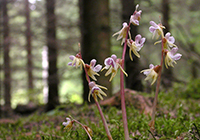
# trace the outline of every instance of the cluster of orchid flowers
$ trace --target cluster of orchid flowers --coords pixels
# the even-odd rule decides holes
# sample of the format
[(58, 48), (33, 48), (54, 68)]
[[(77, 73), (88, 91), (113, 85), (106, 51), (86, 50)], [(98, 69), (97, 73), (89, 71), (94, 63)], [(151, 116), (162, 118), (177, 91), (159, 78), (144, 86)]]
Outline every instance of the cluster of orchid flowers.
[[(153, 26), (150, 26), (149, 31), (154, 34), (153, 35), (152, 38), (156, 37), (157, 40), (161, 35), (161, 40), (154, 43), (154, 44), (161, 43), (162, 43), (162, 53), (164, 54), (165, 58), (165, 60), (164, 60), (166, 68), (170, 67), (168, 66), (174, 67), (173, 64), (173, 63), (176, 64), (176, 60), (178, 60), (180, 59), (182, 55), (179, 53), (175, 53), (178, 51), (178, 47), (174, 44), (175, 40), (175, 39), (171, 34), (170, 32), (166, 33), (164, 37), (163, 29), (165, 29), (165, 28), (161, 23), (157, 24), (153, 21), (150, 21), (150, 24)], [(150, 64), (148, 69), (140, 71), (143, 72), (147, 77), (146, 76), (145, 80), (152, 80), (151, 84), (152, 86), (155, 82), (161, 69), (161, 65), (157, 65), (155, 66), (152, 64)]]
[[(86, 64), (83, 60), (81, 54), (81, 50), (76, 56), (72, 55), (68, 57), (73, 61), (68, 63), (68, 65), (72, 66), (77, 68), (80, 67), (80, 69), (84, 68), (90, 91), (89, 90), (88, 100), (90, 103), (90, 97), (92, 96), (97, 104), (98, 100), (97, 97), (99, 97), (102, 101), (103, 99), (102, 95), (103, 96), (107, 96), (105, 92), (101, 89), (107, 90), (107, 88), (97, 84), (96, 83), (97, 80), (95, 76), (100, 76), (98, 72), (105, 70), (108, 70), (105, 74), (105, 76), (111, 75), (109, 81), (111, 82), (114, 77), (116, 76), (117, 72), (120, 68), (121, 72), (123, 72), (125, 76), (129, 75), (124, 71), (123, 67), (125, 51), (123, 51), (122, 58), (123, 59), (117, 58), (116, 54), (112, 54), (111, 57), (106, 58), (104, 61), (105, 66), (102, 69), (102, 65), (98, 64), (96, 66), (96, 59), (91, 59), (90, 64)], [(141, 16), (142, 11), (141, 10), (137, 10), (139, 6), (138, 4), (132, 16), (131, 14), (129, 25), (125, 22), (121, 25), (123, 25), (122, 29), (114, 34), (112, 35), (114, 36), (118, 35), (117, 40), (118, 40), (122, 39), (121, 44), (122, 46), (124, 43), (124, 47), (128, 46), (129, 48), (129, 55), (131, 60), (133, 61), (132, 53), (139, 58), (140, 58), (140, 54), (138, 53), (144, 45), (146, 38), (143, 37), (139, 34), (135, 36), (135, 40), (132, 40), (130, 32), (130, 25), (132, 24), (138, 26)], [(154, 34), (152, 38), (156, 37), (158, 39), (159, 36), (161, 36), (161, 40), (154, 43), (162, 43), (162, 57), (165, 56), (164, 62), (167, 69), (169, 66), (173, 67), (173, 64), (176, 64), (176, 60), (180, 59), (182, 55), (180, 53), (174, 54), (178, 51), (178, 47), (174, 44), (175, 40), (174, 38), (169, 32), (164, 36), (163, 30), (165, 27), (161, 24), (157, 24), (153, 21), (150, 21), (151, 27), (150, 25), (149, 31)], [(162, 66), (162, 62), (161, 65), (157, 65), (155, 66), (152, 64), (149, 65), (149, 69), (142, 70), (141, 73), (142, 73), (147, 76), (144, 80), (150, 80), (152, 85), (156, 82), (159, 72), (161, 72)], [(67, 119), (67, 122), (62, 122), (66, 129), (67, 128), (71, 128), (73, 123), (70, 119)], [(90, 80), (91, 77), (93, 81)]]

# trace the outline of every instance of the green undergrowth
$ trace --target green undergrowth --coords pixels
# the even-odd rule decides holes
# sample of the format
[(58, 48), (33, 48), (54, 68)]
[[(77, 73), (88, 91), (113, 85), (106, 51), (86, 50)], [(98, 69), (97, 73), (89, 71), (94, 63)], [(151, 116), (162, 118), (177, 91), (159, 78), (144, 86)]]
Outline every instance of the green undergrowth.
[[(95, 105), (89, 105), (79, 106), (72, 104), (68, 104), (57, 107), (58, 108), (50, 112), (41, 114), (38, 112), (27, 117), (23, 116), (19, 117), (19, 116), (12, 119), (0, 119), (0, 139), (11, 139), (15, 140), (24, 139), (48, 139), (52, 140), (56, 139), (71, 140), (88, 140), (86, 133), (81, 127), (80, 125), (75, 123), (71, 131), (67, 132), (67, 131), (63, 129), (62, 122), (65, 121), (65, 118), (70, 115), (75, 119), (91, 128), (93, 131), (93, 140), (106, 140), (107, 138), (100, 116), (97, 110)], [(159, 93), (159, 102), (157, 110), (157, 114), (155, 125), (156, 130), (155, 133), (155, 139), (159, 139), (163, 140), (170, 139), (182, 139), (187, 140), (200, 138), (200, 100), (195, 98), (183, 98), (179, 92), (175, 90), (171, 91)], [(130, 138), (135, 139), (148, 139), (149, 135), (149, 129), (148, 124), (150, 120), (149, 116), (142, 114), (132, 106), (128, 106), (127, 109), (128, 122), (128, 126), (130, 134)], [(106, 107), (102, 108), (108, 123), (112, 136), (114, 140), (123, 140), (124, 136), (122, 118), (121, 110), (113, 106), (111, 107)], [(140, 94), (147, 96), (151, 95), (144, 93)]]

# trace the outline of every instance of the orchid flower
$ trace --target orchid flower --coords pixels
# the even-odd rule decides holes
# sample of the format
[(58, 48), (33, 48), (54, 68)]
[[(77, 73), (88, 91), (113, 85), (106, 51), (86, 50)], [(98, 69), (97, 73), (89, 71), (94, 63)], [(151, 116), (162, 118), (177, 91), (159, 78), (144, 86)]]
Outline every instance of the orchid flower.
[(89, 83), (89, 87), (90, 91), (89, 92), (88, 100), (90, 103), (90, 96), (92, 95), (95, 101), (97, 101), (97, 95), (102, 101), (103, 99), (103, 97), (101, 95), (107, 96), (106, 93), (101, 90), (101, 88), (107, 90), (107, 88), (96, 84), (93, 80), (92, 82)]
[[(128, 29), (128, 25), (125, 21), (123, 24), (123, 28), (119, 31), (114, 34), (113, 35), (113, 36), (118, 35), (117, 40), (123, 39), (122, 40), (121, 45), (125, 42), (126, 34)], [(130, 31), (128, 31), (129, 37), (131, 37)]]
[(137, 10), (139, 6), (137, 3), (135, 11), (133, 14), (134, 15), (131, 15), (130, 19), (130, 23), (132, 23), (134, 25), (139, 25), (139, 23), (141, 16), (142, 11), (141, 10), (137, 11)]
[(97, 81), (97, 78), (96, 80), (95, 75), (99, 76), (100, 75), (96, 72), (99, 72), (101, 70), (102, 66), (102, 65), (99, 64), (95, 66), (96, 62), (96, 59), (92, 59), (90, 62), (90, 65), (86, 64), (85, 64), (88, 75), (94, 80)]
[(157, 24), (153, 21), (150, 21), (150, 24), (153, 25), (149, 27), (149, 30), (152, 34), (153, 32), (153, 34), (152, 38), (156, 37), (157, 40), (160, 35), (161, 35), (162, 38), (164, 38), (163, 31), (162, 29), (165, 29), (164, 25), (163, 27), (162, 24)]
[(135, 37), (135, 41), (131, 40), (133, 39), (128, 39), (127, 41), (127, 45), (130, 47), (129, 52), (130, 59), (133, 61), (132, 55), (131, 54), (131, 50), (139, 59), (140, 57), (140, 56), (138, 52), (139, 50), (140, 52), (140, 50), (143, 46), (146, 39), (141, 37), (141, 35), (139, 34)]
[(68, 129), (68, 131), (70, 131), (73, 125), (73, 121), (71, 121), (71, 119), (67, 117), (67, 119), (66, 117), (67, 122), (63, 122), (62, 125), (66, 126), (65, 127), (64, 129)]
[(171, 51), (165, 50), (165, 65), (167, 69), (168, 67), (169, 66), (174, 67), (173, 64), (173, 63), (176, 64), (176, 61), (174, 60), (179, 60), (181, 58), (182, 54), (179, 53), (175, 54), (178, 50), (178, 47), (174, 47), (174, 49), (173, 47)]
[(92, 129), (85, 125), (84, 126), (85, 128), (92, 138), (93, 135), (93, 133)]
[(73, 66), (75, 66), (77, 69), (80, 65), (81, 71), (82, 69), (82, 65), (85, 67), (84, 61), (82, 59), (79, 53), (75, 56), (73, 55), (69, 56), (69, 57), (72, 61), (73, 62), (69, 62), (68, 65)]
[(159, 71), (160, 71), (160, 65), (153, 66), (155, 65), (151, 64), (149, 65), (149, 69), (142, 70), (141, 73), (143, 72), (143, 74), (147, 76), (145, 79), (146, 80), (150, 80), (151, 82), (152, 80), (151, 85), (153, 85), (157, 79)]
[[(164, 39), (163, 37), (164, 43), (163, 41), (164, 44), (164, 49), (169, 49), (173, 47), (178, 47), (174, 44), (175, 40), (175, 39), (172, 35), (171, 37), (171, 33), (169, 31), (167, 34), (166, 32)], [(153, 44), (161, 43), (162, 41), (162, 40), (158, 41)]]
[(117, 72), (118, 69), (120, 68), (125, 75), (128, 76), (128, 75), (123, 69), (121, 66), (121, 61), (122, 61), (121, 59), (117, 59), (117, 56), (113, 54), (111, 57), (106, 58), (104, 62), (105, 66), (102, 70), (107, 69), (108, 69), (108, 70), (105, 75), (105, 76), (109, 76), (107, 75), (112, 74), (109, 81), (113, 81), (111, 80), (116, 76)]

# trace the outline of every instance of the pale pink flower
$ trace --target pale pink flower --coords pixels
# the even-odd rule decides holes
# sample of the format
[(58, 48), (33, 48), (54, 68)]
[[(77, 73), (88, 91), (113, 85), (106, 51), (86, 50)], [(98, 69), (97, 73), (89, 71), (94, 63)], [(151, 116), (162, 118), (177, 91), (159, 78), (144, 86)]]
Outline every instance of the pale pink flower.
[(133, 14), (134, 15), (131, 15), (130, 19), (130, 23), (132, 23), (134, 25), (139, 25), (139, 23), (141, 16), (142, 11), (141, 10), (137, 11), (137, 10), (139, 6), (137, 3), (135, 11)]
[(102, 70), (107, 69), (108, 69), (108, 70), (105, 75), (105, 76), (109, 76), (107, 75), (111, 74), (111, 77), (109, 81), (113, 81), (111, 80), (116, 76), (118, 68), (119, 69), (121, 69), (123, 73), (127, 76), (128, 76), (126, 72), (122, 69), (121, 64), (121, 59), (117, 59), (117, 56), (113, 54), (111, 57), (106, 58), (104, 62), (105, 66)]
[(153, 34), (152, 38), (156, 37), (156, 40), (161, 34), (162, 39), (164, 37), (163, 32), (163, 28), (165, 28), (165, 27), (161, 25), (163, 24), (157, 24), (153, 21), (150, 21), (150, 24), (153, 25), (149, 27), (149, 30), (152, 34), (153, 32)]
[(97, 78), (96, 80), (95, 75), (99, 76), (100, 75), (96, 72), (99, 72), (101, 70), (102, 66), (103, 65), (98, 64), (97, 66), (96, 63), (96, 59), (92, 59), (90, 62), (90, 65), (86, 64), (85, 65), (88, 75), (94, 80), (97, 81)]
[(75, 66), (76, 68), (79, 67), (82, 69), (82, 64), (85, 68), (85, 66), (84, 62), (80, 56), (79, 52), (76, 56), (72, 55), (68, 57), (73, 61), (71, 62), (69, 62), (68, 65), (71, 66)]
[(156, 82), (158, 75), (158, 74), (160, 70), (160, 66), (159, 65), (153, 66), (155, 65), (151, 64), (149, 65), (149, 69), (142, 70), (141, 73), (142, 73), (147, 76), (145, 79), (146, 80), (150, 80), (151, 81), (151, 85), (152, 85)]
[(173, 64), (173, 63), (176, 64), (176, 60), (179, 60), (181, 58), (182, 54), (179, 53), (175, 54), (178, 50), (178, 47), (174, 47), (174, 49), (173, 47), (171, 51), (165, 50), (165, 55), (166, 53), (165, 58), (165, 65), (167, 69), (168, 67), (169, 66), (174, 67)]
[(71, 129), (73, 125), (73, 121), (71, 121), (71, 119), (67, 117), (67, 119), (66, 117), (67, 122), (64, 122), (61, 124), (65, 126), (64, 130), (65, 129), (69, 130), (67, 131), (71, 130)]
[[(125, 22), (124, 21), (122, 29), (114, 34), (113, 35), (113, 36), (118, 35), (117, 40), (118, 40), (122, 39), (121, 46), (125, 41), (125, 40), (128, 28), (128, 24)], [(130, 33), (130, 31), (128, 31), (129, 36), (131, 36)]]
[[(171, 37), (171, 33), (169, 31), (167, 34), (166, 32), (164, 39), (163, 37), (164, 49), (168, 49), (168, 50), (173, 47), (178, 47), (173, 43), (175, 43), (175, 39), (172, 35)], [(161, 40), (154, 43), (155, 44), (160, 43), (163, 41)]]
[(138, 52), (139, 51), (140, 51), (143, 46), (146, 39), (145, 38), (141, 38), (143, 37), (139, 34), (135, 37), (135, 41), (131, 40), (133, 39), (128, 39), (127, 41), (127, 45), (130, 47), (129, 52), (130, 59), (133, 60), (131, 53), (131, 50), (139, 59), (140, 57), (140, 56)]
[(93, 80), (92, 82), (89, 83), (89, 87), (90, 91), (89, 92), (88, 100), (90, 103), (90, 96), (92, 95), (95, 101), (97, 101), (97, 95), (102, 101), (103, 99), (102, 94), (103, 96), (107, 96), (106, 93), (101, 90), (101, 88), (107, 90), (107, 88), (96, 84)]

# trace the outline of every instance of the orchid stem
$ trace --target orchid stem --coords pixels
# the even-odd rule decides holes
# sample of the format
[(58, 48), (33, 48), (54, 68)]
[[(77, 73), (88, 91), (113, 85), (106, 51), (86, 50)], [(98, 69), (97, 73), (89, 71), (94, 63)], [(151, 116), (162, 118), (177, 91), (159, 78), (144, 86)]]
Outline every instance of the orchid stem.
[[(103, 124), (107, 134), (109, 140), (113, 140), (110, 132), (106, 121), (104, 117), (103, 113), (99, 104), (97, 100), (93, 99), (95, 100), (95, 103), (99, 111), (101, 118), (103, 122)], [(86, 69), (84, 66), (84, 70), (86, 75), (86, 80), (87, 78), (88, 83), (90, 83), (90, 79)], [(81, 50), (80, 53), (81, 55)], [(82, 56), (81, 57), (82, 59)]]
[(163, 65), (164, 53), (164, 49), (163, 51), (164, 45), (163, 47), (164, 43), (162, 38), (162, 50), (161, 54), (162, 52), (161, 56), (160, 69), (158, 75), (158, 81), (157, 82), (155, 95), (153, 105), (151, 118), (150, 125), (150, 130), (152, 134), (154, 134), (155, 124), (155, 116), (157, 103), (159, 90), (161, 81), (162, 66)]
[(88, 131), (83, 124), (78, 121), (74, 119), (72, 120), (74, 121), (82, 126), (82, 127), (86, 132), (88, 136), (90, 139), (91, 140), (92, 140), (92, 138)]
[[(120, 71), (120, 85), (121, 101), (121, 106), (122, 112), (123, 124), (124, 130), (125, 140), (129, 140), (129, 133), (128, 128), (127, 117), (126, 110), (125, 99), (124, 84), (124, 75), (122, 71)], [(123, 49), (122, 58), (122, 62), (121, 66), (123, 70), (124, 68), (124, 63), (126, 50), (127, 44), (128, 33), (130, 26), (130, 22), (127, 30), (124, 46)]]
[(106, 121), (104, 117), (103, 113), (99, 104), (98, 101), (95, 100), (96, 105), (98, 109), (102, 120), (104, 125), (105, 131), (106, 129), (107, 136), (109, 140), (113, 140), (111, 135)]

